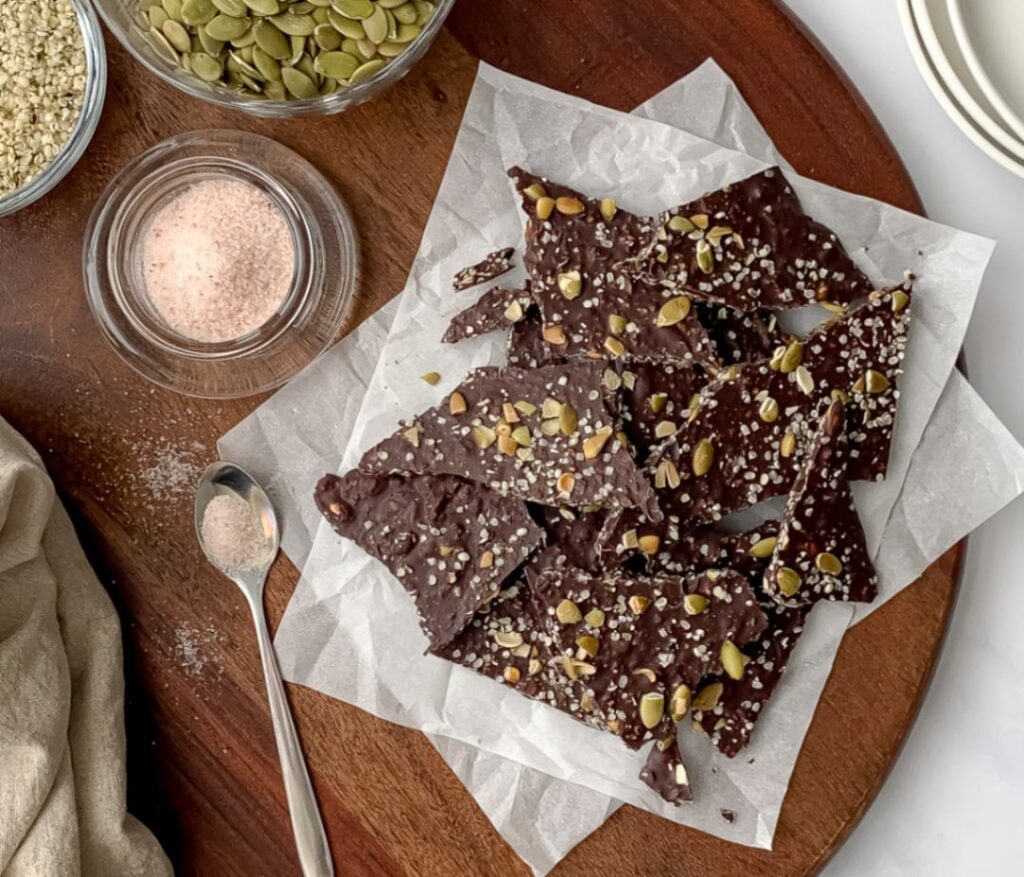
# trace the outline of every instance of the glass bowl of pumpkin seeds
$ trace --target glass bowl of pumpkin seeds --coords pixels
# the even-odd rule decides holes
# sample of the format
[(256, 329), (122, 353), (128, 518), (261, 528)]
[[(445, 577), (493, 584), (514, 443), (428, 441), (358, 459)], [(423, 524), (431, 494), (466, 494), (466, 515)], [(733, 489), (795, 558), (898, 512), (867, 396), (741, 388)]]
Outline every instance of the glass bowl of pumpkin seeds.
[(36, 201), (57, 185), (81, 158), (98, 125), (106, 90), (107, 66), (101, 27), (89, 0), (58, 0), (41, 4), (36, 0), (0, 0), (0, 129), (0, 218), (9, 215)]
[(93, 0), (107, 26), (138, 61), (164, 81), (200, 99), (260, 116), (273, 117), (333, 114), (370, 99), (396, 82), (423, 56), (439, 30), (455, 0)]

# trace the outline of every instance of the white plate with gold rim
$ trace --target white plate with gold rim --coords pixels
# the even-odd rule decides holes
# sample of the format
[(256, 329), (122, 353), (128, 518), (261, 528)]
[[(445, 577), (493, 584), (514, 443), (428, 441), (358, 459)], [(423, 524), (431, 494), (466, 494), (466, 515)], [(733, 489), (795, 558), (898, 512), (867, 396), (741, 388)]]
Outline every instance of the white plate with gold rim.
[(959, 47), (973, 79), (1009, 129), (1024, 141), (1024, 54), (1020, 42), (1024, 29), (1024, 3), (1019, 0), (974, 0), (968, 3), (961, 0), (946, 0), (949, 19)]
[(912, 0), (898, 0), (898, 9), (902, 27), (913, 58), (929, 89), (946, 114), (974, 144), (1000, 165), (1020, 177), (1024, 177), (1024, 161), (1013, 153), (1003, 148), (985, 133), (955, 99), (942, 81), (930, 58), (917, 25), (911, 5)]

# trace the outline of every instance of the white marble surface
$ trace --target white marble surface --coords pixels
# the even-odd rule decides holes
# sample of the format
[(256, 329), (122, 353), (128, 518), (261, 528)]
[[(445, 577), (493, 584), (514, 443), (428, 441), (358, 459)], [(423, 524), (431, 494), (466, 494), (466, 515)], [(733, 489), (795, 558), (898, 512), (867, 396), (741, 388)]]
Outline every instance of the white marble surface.
[[(825, 871), (826, 877), (958, 877), (962, 875), (1020, 873), (1020, 813), (1024, 798), (1024, 683), (1024, 634), (1018, 626), (1024, 594), (1024, 502), (1016, 501), (972, 536), (960, 597), (937, 672), (922, 711), (889, 780), (860, 825)], [(906, 163), (930, 217), (993, 238), (999, 243), (968, 334), (967, 361), (972, 383), (1019, 439), (1024, 433), (1024, 182), (980, 153), (943, 113), (917, 72), (899, 25), (895, 0), (788, 0), (788, 5), (831, 52), (869, 103)]]

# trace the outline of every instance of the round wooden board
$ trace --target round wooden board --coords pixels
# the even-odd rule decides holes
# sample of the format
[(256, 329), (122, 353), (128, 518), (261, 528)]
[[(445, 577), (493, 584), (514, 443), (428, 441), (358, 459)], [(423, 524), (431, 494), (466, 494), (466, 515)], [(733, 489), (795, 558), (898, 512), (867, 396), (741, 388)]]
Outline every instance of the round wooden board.
[[(106, 347), (88, 313), (80, 279), (80, 240), (89, 211), (112, 175), (135, 154), (171, 134), (206, 126), (257, 130), (291, 146), (320, 167), (351, 205), (362, 239), (365, 266), (352, 326), (401, 289), (441, 177), (475, 73), (476, 57), (546, 85), (627, 110), (712, 56), (731, 74), (783, 152), (803, 174), (913, 210), (921, 208), (899, 159), (855, 93), (794, 21), (769, 0), (654, 0), (626, 5), (609, 0), (462, 0), (422, 64), (384, 98), (336, 118), (269, 122), (218, 110), (161, 85), (109, 39), (110, 82), (103, 122), (83, 161), (59, 187), (35, 207), (0, 221), (0, 412), (39, 449), (73, 515), (85, 547), (122, 615), (126, 653), (130, 807), (162, 840), (180, 875), (281, 875), (298, 873), (250, 620), (241, 596), (202, 561), (193, 536), (189, 480), (215, 454), (216, 439), (263, 400), (207, 402), (178, 397), (145, 384)], [(556, 869), (559, 875), (620, 874), (806, 875), (816, 872), (847, 835), (884, 780), (919, 706), (953, 605), (961, 550), (955, 547), (910, 588), (847, 635), (792, 778), (772, 853), (732, 845), (625, 807)], [(339, 874), (438, 877), (528, 873), (421, 734), (394, 726), (310, 690), (292, 686), (290, 692)], [(276, 624), (298, 576), (283, 558), (268, 582), (267, 608)]]

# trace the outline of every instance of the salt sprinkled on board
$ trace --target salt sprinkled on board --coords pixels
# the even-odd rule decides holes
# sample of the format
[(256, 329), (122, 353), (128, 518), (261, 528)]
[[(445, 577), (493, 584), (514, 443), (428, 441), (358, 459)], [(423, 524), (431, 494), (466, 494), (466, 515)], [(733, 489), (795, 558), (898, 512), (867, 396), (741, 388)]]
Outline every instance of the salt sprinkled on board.
[(200, 529), (207, 554), (215, 565), (224, 570), (248, 570), (256, 568), (266, 559), (269, 543), (259, 519), (247, 502), (235, 494), (220, 494), (211, 500), (204, 511)]
[(221, 659), (219, 654), (211, 654), (210, 649), (220, 643), (220, 635), (212, 628), (201, 630), (187, 623), (183, 623), (174, 631), (175, 639), (174, 650), (180, 665), (189, 677), (202, 677), (209, 666), (215, 666), (218, 676), (221, 672)]
[(152, 304), (171, 329), (188, 338), (205, 342), (231, 341), (256, 329), (272, 317), (290, 289), (295, 267), (294, 243), (283, 211), (251, 183), (224, 178), (213, 178), (197, 181), (156, 211), (142, 235), (142, 269), (146, 292)]

